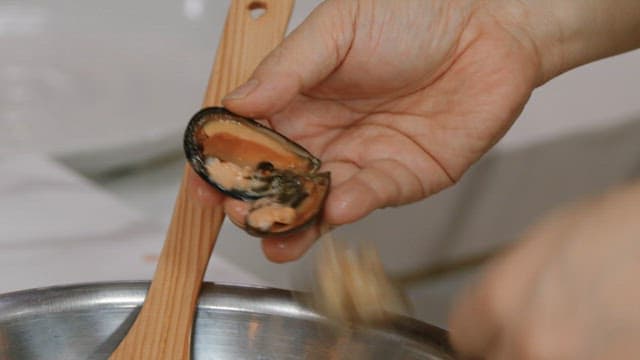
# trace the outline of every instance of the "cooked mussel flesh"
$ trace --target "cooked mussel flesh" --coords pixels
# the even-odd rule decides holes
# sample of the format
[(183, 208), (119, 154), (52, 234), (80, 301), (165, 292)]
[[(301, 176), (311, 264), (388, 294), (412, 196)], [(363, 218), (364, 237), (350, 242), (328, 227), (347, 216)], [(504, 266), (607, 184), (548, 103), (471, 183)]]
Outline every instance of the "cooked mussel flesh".
[(317, 171), (322, 163), (302, 147), (275, 131), (251, 119), (240, 116), (220, 107), (204, 108), (194, 115), (186, 129), (184, 141), (184, 146), (187, 158), (196, 173), (207, 182), (229, 196), (249, 202), (251, 207), (243, 223), (238, 224), (250, 233), (258, 236), (284, 234), (297, 230), (315, 220), (319, 215), (328, 191), (330, 179), (329, 173)]

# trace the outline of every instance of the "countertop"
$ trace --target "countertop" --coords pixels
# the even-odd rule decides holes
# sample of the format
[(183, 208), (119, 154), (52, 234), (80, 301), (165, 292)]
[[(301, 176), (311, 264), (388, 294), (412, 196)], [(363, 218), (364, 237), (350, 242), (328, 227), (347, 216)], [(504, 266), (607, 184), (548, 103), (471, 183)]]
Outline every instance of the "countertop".
[[(42, 155), (22, 155), (0, 160), (0, 227), (0, 293), (38, 287), (89, 282), (151, 279), (164, 238), (164, 226), (134, 209), (64, 166)], [(221, 256), (214, 255), (205, 277), (208, 281), (261, 285), (263, 281)]]

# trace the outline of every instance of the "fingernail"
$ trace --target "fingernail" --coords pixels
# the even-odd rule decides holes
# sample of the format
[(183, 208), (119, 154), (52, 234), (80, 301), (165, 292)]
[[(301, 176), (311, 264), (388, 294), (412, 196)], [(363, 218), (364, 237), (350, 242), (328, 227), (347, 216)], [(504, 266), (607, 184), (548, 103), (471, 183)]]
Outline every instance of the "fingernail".
[(243, 98), (250, 94), (258, 85), (258, 79), (251, 79), (246, 82), (235, 89), (226, 95), (222, 100), (235, 100)]

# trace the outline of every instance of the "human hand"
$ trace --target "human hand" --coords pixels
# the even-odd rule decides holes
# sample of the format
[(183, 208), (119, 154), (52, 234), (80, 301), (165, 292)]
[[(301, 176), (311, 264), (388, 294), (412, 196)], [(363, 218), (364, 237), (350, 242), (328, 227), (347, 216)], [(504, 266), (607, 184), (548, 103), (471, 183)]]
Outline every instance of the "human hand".
[[(330, 1), (324, 3), (270, 55), (258, 67), (249, 83), (225, 99), (224, 106), (242, 115), (264, 119), (272, 127), (305, 147), (324, 161), (323, 170), (332, 171), (332, 186), (323, 215), (324, 224), (339, 225), (355, 221), (378, 208), (403, 204), (419, 200), (452, 184), (460, 178), (466, 169), (501, 137), (521, 110), (531, 91), (539, 82), (539, 64), (533, 44), (508, 24), (502, 23), (482, 1), (451, 0), (377, 1)], [(263, 241), (264, 252), (272, 261), (287, 261), (299, 257), (315, 240), (323, 223), (301, 233)], [(226, 206), (227, 215), (236, 219), (244, 217), (246, 205), (229, 199)], [(203, 184), (202, 195), (210, 190)]]
[(452, 313), (450, 327), (453, 345), (464, 355), (486, 359), (634, 359), (638, 352), (637, 342), (640, 337), (640, 286), (637, 278), (640, 271), (640, 181), (633, 186), (614, 191), (600, 198), (553, 213), (532, 229), (515, 247), (488, 266), (481, 280), (461, 296)]
[[(640, 3), (636, 0), (584, 1), (438, 0), (328, 0), (320, 5), (309, 18), (261, 63), (250, 81), (223, 101), (226, 107), (242, 115), (265, 119), (270, 126), (303, 145), (324, 161), (324, 170), (332, 171), (332, 186), (322, 222), (304, 232), (283, 238), (263, 240), (263, 248), (268, 258), (275, 261), (289, 261), (302, 255), (326, 225), (339, 225), (355, 221), (378, 208), (403, 204), (421, 199), (452, 184), (503, 135), (520, 112), (534, 87), (575, 66), (639, 46)], [(226, 213), (239, 222), (247, 207), (236, 201), (227, 201)], [(208, 200), (213, 191), (201, 182), (192, 191)]]

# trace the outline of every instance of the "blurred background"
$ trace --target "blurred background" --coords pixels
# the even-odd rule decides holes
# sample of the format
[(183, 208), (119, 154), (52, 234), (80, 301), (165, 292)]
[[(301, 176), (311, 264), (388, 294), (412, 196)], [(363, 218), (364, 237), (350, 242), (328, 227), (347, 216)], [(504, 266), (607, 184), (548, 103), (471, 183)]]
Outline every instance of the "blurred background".
[[(0, 222), (0, 292), (67, 283), (150, 278), (163, 242), (184, 163), (181, 147), (182, 132), (190, 116), (199, 108), (224, 22), (228, 2), (217, 0), (111, 1), (0, 1)], [(357, 223), (337, 229), (334, 237), (347, 241), (370, 241), (378, 247), (387, 270), (405, 286), (419, 319), (445, 327), (448, 307), (454, 294), (477, 274), (484, 259), (515, 239), (529, 225), (549, 209), (640, 176), (640, 52), (636, 51), (578, 68), (537, 89), (513, 129), (456, 186), (419, 203), (399, 208), (382, 210)], [(258, 241), (225, 222), (206, 280), (291, 288), (304, 286), (295, 274), (307, 272), (314, 252), (291, 264), (273, 264), (264, 259)], [(289, 29), (300, 23), (320, 1), (297, 0)]]

